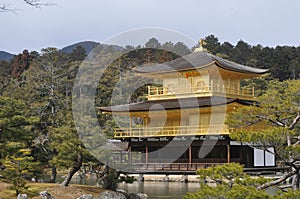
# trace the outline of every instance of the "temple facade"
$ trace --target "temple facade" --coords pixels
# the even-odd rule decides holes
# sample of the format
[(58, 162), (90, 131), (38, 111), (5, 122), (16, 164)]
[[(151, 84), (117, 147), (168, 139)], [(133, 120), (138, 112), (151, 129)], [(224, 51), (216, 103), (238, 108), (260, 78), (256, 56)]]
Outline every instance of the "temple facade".
[[(134, 68), (135, 73), (141, 78), (147, 77), (159, 80), (160, 84), (155, 86), (148, 86), (147, 101), (115, 106), (97, 108), (104, 114), (110, 114), (128, 116), (130, 123), (128, 128), (118, 128), (114, 130), (114, 138), (128, 144), (126, 151), (128, 156), (118, 161), (127, 161), (137, 165), (146, 170), (148, 168), (155, 169), (161, 166), (170, 169), (174, 168), (178, 169), (195, 170), (202, 167), (233, 162), (237, 162), (248, 168), (259, 166), (275, 166), (275, 160), (273, 156), (250, 146), (246, 143), (238, 143), (228, 137), (233, 130), (224, 123), (227, 113), (239, 107), (253, 105), (255, 101), (255, 90), (251, 86), (242, 85), (241, 80), (263, 76), (268, 70), (255, 68), (235, 63), (209, 53), (201, 48), (190, 54), (166, 63), (149, 66), (143, 66)], [(134, 123), (138, 119), (140, 124)], [(262, 128), (260, 125), (254, 128)]]

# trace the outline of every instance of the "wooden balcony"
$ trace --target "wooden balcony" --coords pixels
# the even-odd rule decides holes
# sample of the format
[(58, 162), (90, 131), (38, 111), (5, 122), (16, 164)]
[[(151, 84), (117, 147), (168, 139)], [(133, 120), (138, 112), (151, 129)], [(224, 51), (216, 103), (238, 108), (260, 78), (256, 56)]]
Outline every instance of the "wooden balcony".
[(173, 88), (171, 89), (166, 87), (162, 87), (148, 86), (148, 94), (147, 96), (148, 100), (170, 99), (186, 97), (197, 97), (218, 96), (222, 96), (226, 97), (243, 99), (248, 100), (253, 100), (254, 96), (255, 96), (254, 87), (251, 88), (247, 87), (239, 88), (221, 86), (217, 83), (211, 82), (212, 83), (208, 86), (199, 87), (177, 88)]
[(140, 128), (118, 128), (114, 129), (114, 138), (136, 138), (157, 137), (165, 137), (184, 136), (188, 136), (209, 135), (227, 135), (229, 134), (231, 130), (226, 127), (228, 126), (224, 125), (201, 125), (197, 126), (174, 126), (160, 127), (156, 127), (146, 128), (148, 127)]

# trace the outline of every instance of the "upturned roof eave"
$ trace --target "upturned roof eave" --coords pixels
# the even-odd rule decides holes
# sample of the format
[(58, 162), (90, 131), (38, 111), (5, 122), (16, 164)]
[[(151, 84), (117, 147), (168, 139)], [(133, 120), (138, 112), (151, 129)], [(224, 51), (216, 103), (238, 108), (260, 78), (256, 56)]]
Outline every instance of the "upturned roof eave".
[[(162, 110), (168, 110), (187, 109), (200, 108), (216, 106), (220, 106), (233, 103), (235, 102), (242, 105), (247, 105), (256, 104), (256, 101), (252, 100), (242, 100), (238, 98), (222, 98), (214, 97), (216, 98), (208, 97), (207, 98), (208, 102), (213, 102), (211, 101), (219, 100), (216, 104), (216, 102), (211, 103), (211, 104), (206, 101), (201, 101), (201, 98), (196, 104), (193, 100), (194, 105), (189, 106), (191, 105), (184, 106), (176, 104), (176, 99), (168, 100), (155, 101), (155, 105), (156, 104), (160, 104), (165, 108)], [(153, 101), (147, 101), (143, 102), (129, 104), (104, 107), (99, 107), (96, 109), (104, 113), (109, 113), (114, 112), (112, 113), (139, 112), (145, 112), (149, 111), (152, 103), (154, 103)], [(171, 102), (175, 102), (174, 106), (163, 106), (167, 104), (164, 103), (173, 103)], [(151, 111), (161, 111), (160, 109), (158, 110), (151, 109)], [(183, 100), (185, 99), (180, 99)]]
[[(245, 74), (261, 75), (267, 73), (268, 73), (269, 69), (263, 69), (255, 68), (248, 66), (236, 63), (208, 53), (204, 52), (198, 52), (194, 54), (193, 53), (183, 57), (175, 59), (164, 64), (157, 64), (152, 66), (142, 67), (137, 67), (133, 69), (137, 74), (142, 75), (153, 75), (171, 73), (178, 72), (182, 72), (194, 70), (200, 70), (215, 64), (219, 67), (229, 71), (232, 71)], [(167, 69), (160, 69), (159, 65), (164, 65), (170, 67)], [(177, 66), (181, 64), (188, 64), (188, 66)], [(196, 64), (200, 62), (201, 64)], [(198, 60), (201, 59), (201, 61)]]

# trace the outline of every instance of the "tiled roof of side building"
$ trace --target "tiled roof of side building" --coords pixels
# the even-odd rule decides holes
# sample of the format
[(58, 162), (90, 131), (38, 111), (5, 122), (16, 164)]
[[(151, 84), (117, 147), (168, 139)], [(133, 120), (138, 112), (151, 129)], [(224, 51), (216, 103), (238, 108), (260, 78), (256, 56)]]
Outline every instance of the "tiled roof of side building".
[(213, 97), (209, 97), (187, 98), (173, 99), (165, 100), (161, 100), (149, 101), (127, 104), (123, 105), (119, 105), (107, 107), (99, 107), (98, 110), (105, 112), (133, 112), (150, 111), (148, 110), (154, 111), (165, 110), (186, 109), (191, 108), (208, 107), (228, 104), (236, 102), (243, 105), (252, 105), (256, 103), (255, 101), (247, 100), (243, 100), (236, 98), (232, 98), (218, 97), (214, 96)]
[(204, 68), (214, 64), (214, 63), (218, 66), (225, 69), (238, 72), (244, 73), (263, 74), (268, 72), (268, 69), (261, 69), (243, 65), (227, 60), (204, 51), (198, 51), (187, 55), (163, 64), (159, 64), (148, 66), (139, 66), (134, 68), (134, 71), (138, 73), (163, 73), (179, 71), (183, 71)]

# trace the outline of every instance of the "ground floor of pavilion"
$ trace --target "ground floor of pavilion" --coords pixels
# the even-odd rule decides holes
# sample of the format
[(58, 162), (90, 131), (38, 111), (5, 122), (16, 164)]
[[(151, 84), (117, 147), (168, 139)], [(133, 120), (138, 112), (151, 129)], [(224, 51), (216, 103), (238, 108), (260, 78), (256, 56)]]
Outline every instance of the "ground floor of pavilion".
[[(234, 162), (239, 163), (246, 168), (265, 167), (275, 167), (275, 158), (272, 152), (273, 148), (269, 148), (269, 152), (259, 149), (247, 143), (240, 143), (233, 141), (227, 136), (211, 136), (207, 137), (203, 136), (199, 136), (195, 137), (177, 137), (155, 138), (132, 138), (115, 142), (123, 144), (123, 150), (118, 150), (114, 152), (113, 159), (114, 163), (129, 163), (135, 166), (137, 170), (145, 171), (150, 170), (194, 171), (200, 168), (223, 164)], [(126, 146), (124, 150), (124, 143), (126, 143)]]

